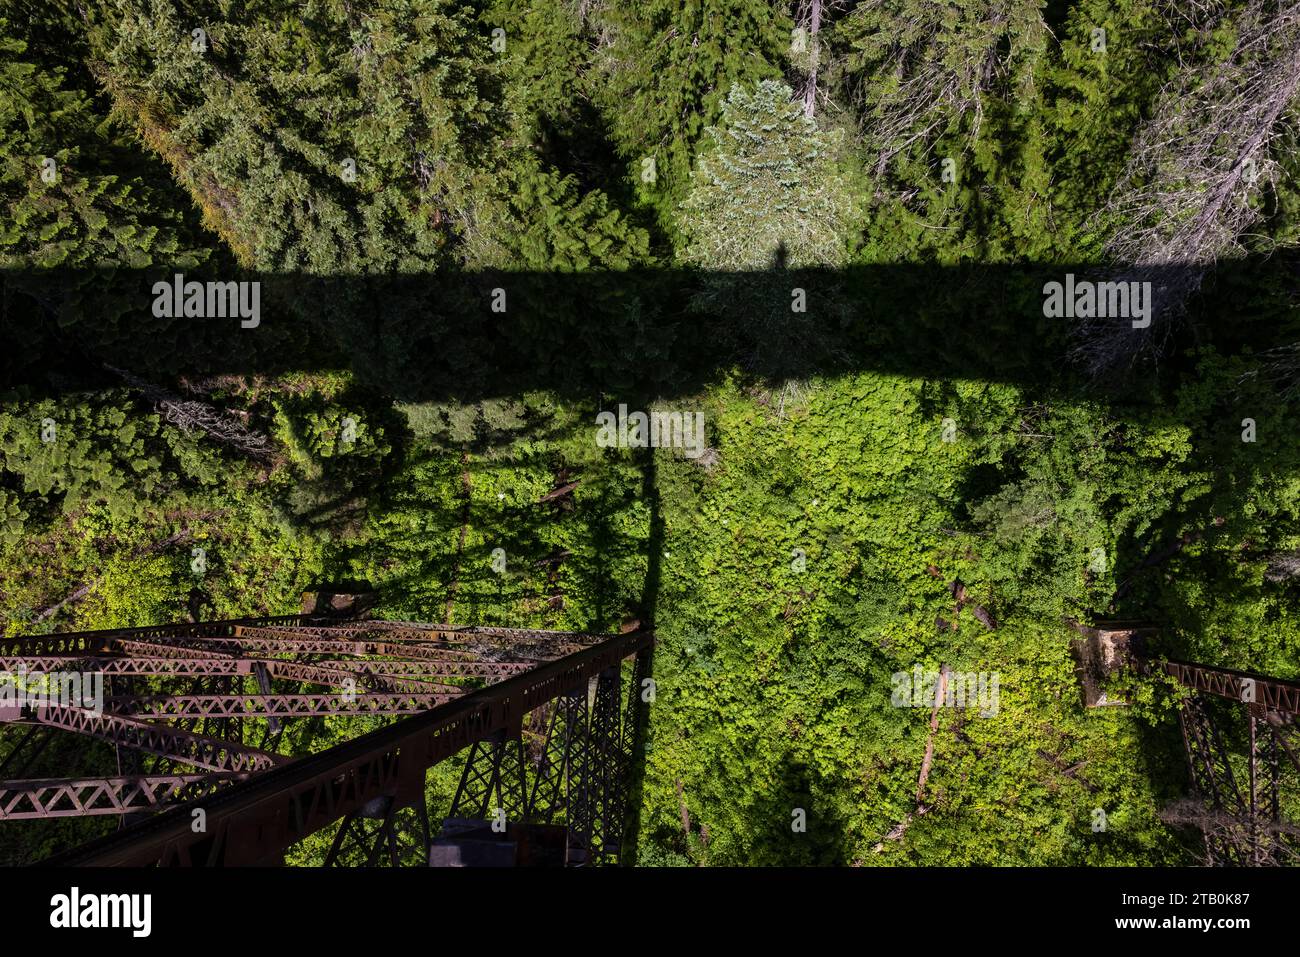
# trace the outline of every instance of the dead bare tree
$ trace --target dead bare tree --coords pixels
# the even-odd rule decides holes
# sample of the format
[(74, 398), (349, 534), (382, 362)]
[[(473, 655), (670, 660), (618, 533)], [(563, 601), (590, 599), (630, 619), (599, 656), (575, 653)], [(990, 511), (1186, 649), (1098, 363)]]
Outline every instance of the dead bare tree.
[(815, 115), (820, 59), (820, 30), (823, 17), (823, 0), (800, 0), (798, 21), (806, 32), (806, 41), (809, 47), (807, 73), (802, 95), (804, 106), (804, 115), (810, 119)]
[(1072, 355), (1094, 378), (1110, 375), (1147, 357), (1157, 358), (1164, 352), (1188, 301), (1218, 260), (1243, 253), (1242, 238), (1260, 216), (1257, 198), (1278, 170), (1269, 157), (1269, 144), (1282, 133), (1300, 88), (1300, 4), (1293, 0), (1251, 0), (1238, 12), (1217, 11), (1212, 27), (1233, 26), (1237, 40), (1231, 55), (1217, 63), (1186, 63), (1158, 99), (1151, 119), (1139, 130), (1132, 143), (1129, 163), (1100, 215), (1119, 224), (1104, 247), (1108, 258), (1118, 265), (1118, 275), (1107, 276), (1108, 281), (1151, 283), (1150, 321), (1144, 328), (1134, 327), (1130, 317), (1114, 316), (1082, 320)]
[(930, 773), (934, 756), (934, 740), (939, 724), (939, 714), (946, 698), (950, 669), (946, 663), (941, 666), (935, 693), (924, 754), (917, 784), (914, 811), (906, 813), (901, 821), (895, 824), (879, 843), (873, 847), (873, 852), (878, 854), (884, 851), (886, 841), (899, 841), (904, 837), (912, 822), (930, 812), (931, 806), (925, 803), (926, 787)]
[(1274, 554), (1269, 557), (1269, 562), (1264, 575), (1264, 580), (1273, 583), (1281, 583), (1300, 576), (1300, 550), (1292, 550)]
[(1268, 350), (1260, 354), (1260, 364), (1255, 368), (1242, 375), (1239, 384), (1243, 384), (1249, 381), (1258, 381), (1273, 389), (1285, 402), (1300, 397), (1300, 343), (1295, 343)]
[(1178, 56), (1180, 64), (1184, 63), (1183, 48), (1178, 39), (1180, 34), (1189, 33), (1194, 37), (1193, 43), (1198, 43), (1208, 36), (1207, 31), (1213, 28), (1215, 21), (1222, 18), (1230, 0), (1155, 0), (1152, 6), (1169, 29), (1169, 37)]
[(250, 458), (264, 462), (272, 459), (273, 451), (270, 441), (266, 436), (251, 429), (232, 416), (205, 402), (184, 398), (119, 368), (105, 366), (152, 402), (162, 411), (165, 420), (185, 431), (198, 430), (220, 443)]

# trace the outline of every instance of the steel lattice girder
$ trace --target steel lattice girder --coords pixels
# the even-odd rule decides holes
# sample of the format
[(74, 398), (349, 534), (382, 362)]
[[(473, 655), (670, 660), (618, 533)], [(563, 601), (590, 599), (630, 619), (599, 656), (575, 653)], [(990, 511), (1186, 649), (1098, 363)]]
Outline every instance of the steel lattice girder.
[(216, 786), (247, 780), (250, 772), (219, 772), (206, 774), (138, 775), (105, 778), (12, 780), (0, 784), (0, 821), (100, 815), (110, 815), (157, 810), (164, 805), (191, 798)]
[[(561, 810), (567, 828), (570, 860), (586, 863), (618, 859), (627, 815), (627, 778), (632, 756), (624, 739), (620, 667), (603, 669), (595, 683), (594, 704), (588, 705), (589, 686), (584, 684), (562, 695), (550, 710), (542, 753), (536, 762), (525, 761), (521, 730), (506, 730), (471, 745), (449, 814), (454, 819), (496, 820), (498, 812), (504, 813), (505, 823), (553, 823)], [(530, 713), (540, 717), (546, 708)]]
[(587, 682), (581, 688), (563, 696), (559, 704), (564, 713), (564, 727), (566, 734), (566, 760), (562, 769), (564, 776), (566, 823), (568, 830), (569, 856), (585, 862), (590, 850), (594, 813), (591, 781), (592, 755)]
[(197, 646), (194, 642), (178, 643), (186, 640), (165, 639), (152, 641), (123, 639), (110, 639), (104, 653), (151, 657), (182, 658), (241, 657), (228, 650), (202, 646)]
[(116, 745), (121, 745), (212, 771), (262, 770), (287, 760), (283, 757), (229, 741), (216, 739), (166, 726), (110, 713), (98, 713), (87, 709), (42, 704), (33, 709), (35, 720), (42, 724), (95, 737)]
[(447, 677), (501, 677), (524, 672), (536, 667), (535, 663), (485, 661), (473, 662), (437, 662), (387, 659), (389, 660), (349, 660), (338, 664), (364, 674), (377, 675)]
[[(1189, 771), (1194, 791), (1212, 811), (1235, 819), (1245, 811), (1232, 771), (1229, 755), (1223, 745), (1222, 738), (1198, 695), (1194, 695), (1180, 707), (1179, 716)], [(1220, 832), (1202, 828), (1207, 863), (1214, 865), (1226, 863), (1244, 863), (1239, 848)]]
[(265, 667), (270, 677), (289, 679), (323, 685), (327, 687), (346, 688), (348, 681), (359, 687), (367, 687), (391, 693), (413, 692), (440, 693), (453, 693), (457, 690), (452, 686), (438, 684), (420, 679), (391, 677), (383, 673), (367, 671), (357, 666), (367, 663), (358, 661), (338, 662), (333, 660), (308, 663), (275, 659), (252, 659), (253, 663)]
[(0, 669), (11, 671), (23, 670), (32, 675), (57, 671), (89, 671), (112, 675), (177, 675), (202, 676), (253, 675), (257, 665), (265, 666), (270, 677), (294, 680), (330, 687), (343, 687), (346, 680), (394, 693), (408, 692), (453, 693), (457, 688), (406, 676), (451, 677), (494, 677), (527, 669), (498, 663), (449, 663), (373, 661), (323, 661), (306, 663), (292, 660), (224, 657), (201, 658), (140, 656), (122, 657), (39, 656), (39, 657), (0, 657)]
[[(480, 653), (466, 647), (476, 642), (470, 640), (448, 641), (429, 636), (419, 639), (406, 635), (379, 630), (361, 631), (350, 629), (339, 635), (340, 629), (279, 629), (238, 627), (234, 638), (212, 640), (238, 643), (247, 648), (266, 651), (292, 651), (334, 654), (387, 655), (399, 658), (427, 658), (433, 660), (452, 660), (481, 661)], [(548, 660), (585, 646), (570, 642), (555, 645), (544, 658)], [(481, 643), (504, 649), (508, 647), (494, 641)], [(333, 630), (336, 634), (323, 634)]]
[(382, 631), (386, 635), (400, 636), (423, 641), (423, 636), (434, 635), (443, 640), (480, 643), (487, 639), (500, 639), (516, 642), (530, 642), (542, 646), (549, 643), (566, 653), (605, 642), (610, 637), (604, 634), (567, 632), (490, 626), (470, 626), (453, 628), (443, 625), (426, 625), (422, 623), (390, 621), (375, 621), (362, 623), (373, 628), (367, 630)]
[(114, 713), (151, 718), (166, 717), (305, 717), (338, 714), (380, 714), (401, 715), (416, 714), (451, 700), (464, 691), (455, 688), (451, 693), (430, 694), (426, 693), (394, 694), (383, 693), (331, 694), (177, 695), (112, 696), (105, 699), (105, 708)]
[[(341, 713), (396, 715), (443, 710), (466, 689), (429, 680), (438, 677), (502, 679), (524, 697), (545, 686), (553, 701), (559, 655), (583, 669), (595, 648), (607, 656), (612, 643), (648, 647), (653, 638), (644, 633), (615, 637), (502, 628), (452, 628), (405, 622), (364, 622), (303, 615), (6, 639), (0, 639), (0, 666), (34, 675), (62, 671), (97, 671), (109, 675), (191, 679), (191, 693), (109, 694), (106, 714), (80, 708), (42, 707), (35, 717), (46, 725), (114, 743), (120, 756), (145, 753), (219, 773), (125, 774), (115, 778), (44, 779), (14, 782), (15, 812), (27, 817), (129, 813), (184, 799), (247, 772), (287, 759), (211, 735), (243, 737), (243, 718), (281, 722), (282, 718)], [(315, 820), (361, 795), (401, 796), (394, 813), (422, 791), (406, 761), (388, 751), (313, 786), (310, 797), (296, 794), (291, 804), (295, 826), (322, 826), (338, 816)], [(433, 748), (446, 748), (462, 734), (474, 741), (503, 727), (486, 725), (504, 708), (514, 711), (521, 698), (484, 693), (470, 693), (486, 700), (477, 712), (433, 735)], [(249, 838), (236, 826), (182, 848), (178, 841), (159, 859), (221, 862), (248, 853)], [(579, 818), (593, 815), (585, 767), (599, 759), (588, 754), (586, 721), (581, 729)], [(345, 694), (275, 694), (269, 683), (272, 678), (344, 689)], [(527, 814), (523, 756), (512, 752), (511, 772), (521, 775), (514, 814)], [(240, 694), (243, 676), (258, 676), (259, 694)], [(283, 848), (265, 851), (259, 841), (256, 858), (274, 860)], [(206, 678), (219, 682), (218, 694), (203, 694)], [(353, 683), (377, 690), (356, 696)], [(202, 720), (203, 735), (190, 730)], [(208, 795), (207, 804), (225, 796)]]
[[(573, 692), (552, 703), (542, 753), (533, 770), (533, 780), (528, 803), (531, 820), (544, 824), (554, 824), (558, 812), (566, 805), (564, 798), (572, 743), (575, 737), (569, 726), (573, 720), (586, 720), (586, 687)], [(577, 710), (580, 698), (581, 713)]]
[[(381, 798), (360, 811), (345, 816), (336, 833), (324, 863), (326, 867), (357, 863), (371, 868), (380, 863), (386, 850), (389, 865), (396, 867), (405, 864), (427, 866), (430, 834), (427, 812), (423, 802), (411, 807), (398, 807), (391, 798)], [(367, 819), (374, 820), (374, 825), (367, 825)]]
[(231, 623), (230, 635), (245, 634), (269, 638), (280, 637), (294, 641), (302, 637), (323, 638), (358, 637), (382, 635), (383, 641), (435, 642), (447, 644), (485, 644), (498, 640), (543, 644), (550, 643), (557, 649), (591, 646), (607, 639), (609, 635), (486, 626), (452, 626), (381, 620), (351, 620), (334, 623), (271, 625)]
[(1230, 763), (1230, 755), (1217, 725), (1201, 700), (1194, 696), (1183, 704), (1180, 713), (1183, 721), (1184, 737), (1192, 767), (1192, 775), (1198, 791), (1213, 802), (1215, 807), (1229, 810), (1235, 813), (1245, 813), (1247, 809)]
[(548, 646), (558, 655), (605, 641), (607, 635), (485, 626), (457, 627), (377, 620), (338, 620), (320, 616), (292, 615), (117, 629), (108, 629), (42, 636), (0, 637), (0, 654), (23, 655), (42, 648), (46, 653), (91, 652), (104, 649), (111, 640), (162, 641), (168, 639), (233, 639), (242, 633), (251, 636), (297, 640), (305, 638), (338, 639), (381, 634), (383, 641), (436, 642), (446, 644), (488, 644), (495, 640), (532, 643), (540, 647)]
[(393, 643), (434, 644), (452, 648), (485, 642), (484, 637), (469, 629), (431, 627), (424, 629), (402, 626), (397, 623), (375, 620), (371, 621), (346, 621), (329, 625), (238, 626), (239, 634), (271, 640), (278, 639), (295, 641), (305, 639), (370, 639)]
[(623, 759), (620, 670), (616, 667), (607, 670), (598, 677), (590, 722), (590, 744), (594, 761), (591, 771), (592, 805), (593, 812), (591, 845), (593, 856), (604, 859), (616, 857), (621, 847), (622, 833), (626, 816), (626, 776)]
[(254, 660), (229, 657), (191, 658), (187, 657), (131, 656), (46, 655), (42, 656), (0, 656), (0, 669), (11, 672), (24, 670), (31, 674), (47, 673), (57, 671), (87, 671), (100, 672), (106, 675), (168, 675), (195, 676), (248, 675), (253, 673)]
[[(132, 638), (109, 637), (96, 642), (97, 647), (89, 650), (95, 654), (118, 653), (142, 654), (166, 657), (212, 657), (217, 656), (248, 657), (250, 652), (259, 655), (273, 655), (291, 653), (354, 656), (376, 655), (429, 660), (437, 662), (476, 662), (481, 660), (474, 652), (455, 647), (441, 647), (431, 643), (371, 641), (355, 639), (302, 638), (298, 639), (249, 637), (184, 637)], [(63, 654), (65, 642), (34, 639), (21, 649), (27, 656)], [(531, 667), (532, 661), (519, 661), (519, 668)]]
[(1264, 706), (1268, 711), (1300, 717), (1300, 682), (1286, 681), (1254, 673), (1212, 667), (1174, 660), (1157, 662), (1154, 666), (1178, 680), (1181, 684), (1194, 690), (1244, 703), (1256, 703)]
[(152, 639), (217, 637), (233, 634), (236, 626), (311, 626), (323, 621), (319, 616), (291, 615), (241, 619), (196, 623), (183, 623), (135, 628), (97, 630), (40, 636), (0, 637), (0, 656), (21, 656), (33, 654), (62, 654), (91, 653), (106, 648), (109, 641), (119, 639), (148, 641)]
[[(1276, 851), (1284, 837), (1279, 827), (1281, 804), (1280, 756), (1284, 754), (1299, 773), (1300, 761), (1286, 738), (1300, 716), (1300, 682), (1277, 679), (1261, 674), (1174, 660), (1145, 660), (1142, 669), (1167, 674), (1193, 692), (1180, 706), (1180, 724), (1192, 787), (1207, 809), (1198, 824), (1204, 837), (1207, 862), (1213, 865), (1278, 864)], [(1240, 783), (1232, 765), (1232, 753), (1212, 712), (1213, 698), (1237, 703), (1236, 713), (1246, 715), (1244, 777)]]
[[(0, 668), (12, 671), (23, 669), (32, 674), (61, 670), (82, 670), (101, 671), (106, 674), (163, 675), (167, 674), (208, 675), (251, 674), (255, 665), (261, 663), (269, 669), (272, 677), (283, 677), (335, 686), (340, 676), (356, 678), (363, 675), (446, 677), (499, 677), (530, 670), (536, 663), (485, 661), (460, 661), (329, 659), (306, 662), (273, 658), (237, 657), (215, 653), (198, 657), (188, 650), (183, 653), (122, 656), (101, 656), (57, 655), (0, 657)], [(315, 668), (315, 678), (302, 677)]]
[[(402, 642), (389, 642), (355, 639), (303, 638), (299, 639), (247, 637), (233, 638), (167, 638), (150, 641), (135, 641), (127, 639), (108, 639), (109, 650), (149, 650), (163, 648), (188, 651), (199, 656), (217, 653), (235, 656), (287, 654), (311, 654), (353, 656), (388, 656), (437, 662), (479, 662), (481, 657), (461, 647), (441, 647), (432, 643)], [(516, 664), (521, 669), (531, 667), (533, 661), (506, 662)]]
[(1246, 716), (1244, 774), (1234, 772), (1232, 751), (1212, 711), (1212, 700), (1197, 692), (1181, 704), (1180, 722), (1193, 790), (1204, 805), (1207, 813), (1193, 821), (1202, 831), (1207, 863), (1213, 866), (1278, 864), (1279, 842), (1286, 840), (1281, 818), (1280, 756), (1285, 753), (1299, 771), (1300, 765), (1288, 751), (1286, 732), (1294, 728), (1287, 718), (1257, 703), (1234, 712)]
[[(355, 811), (378, 797), (391, 796), (399, 809), (423, 800), (426, 769), (499, 731), (518, 728), (527, 713), (575, 688), (585, 689), (590, 679), (653, 643), (651, 632), (639, 631), (616, 636), (555, 661), (547, 663), (317, 754), (257, 774), (247, 781), (230, 786), (200, 804), (177, 807), (51, 859), (50, 864), (141, 865), (235, 865), (274, 860), (293, 843)], [(207, 833), (195, 835), (190, 826), (189, 806), (201, 806), (207, 811)]]

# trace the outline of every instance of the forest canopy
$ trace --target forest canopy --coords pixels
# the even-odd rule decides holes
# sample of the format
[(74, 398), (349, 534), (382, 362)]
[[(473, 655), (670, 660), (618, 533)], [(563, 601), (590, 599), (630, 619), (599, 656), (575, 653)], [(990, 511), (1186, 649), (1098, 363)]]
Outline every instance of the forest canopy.
[[(655, 680), (633, 859), (640, 864), (1185, 864), (1197, 860), (1197, 840), (1165, 820), (1187, 785), (1170, 688), (1127, 687), (1127, 708), (1084, 709), (1070, 653), (1071, 622), (1130, 619), (1156, 624), (1164, 653), (1209, 664), (1300, 679), (1300, 271), (1300, 5), (1284, 0), (527, 0), (4, 0), (0, 15), (0, 624), (7, 636), (292, 612), (322, 582), (373, 589), (380, 615), (408, 620), (608, 632), (633, 619), (656, 629)], [(154, 313), (149, 288), (173, 277), (260, 285), (260, 322)], [(897, 675), (942, 668), (997, 677), (998, 706), (939, 713), (894, 702)], [(597, 442), (599, 414), (620, 408), (703, 417), (701, 450)], [(26, 860), (99, 832), (97, 819), (0, 832), (4, 860)], [(1149, 290), (1148, 311), (1044, 303), (1067, 287)], [(292, 746), (309, 754), (370, 728), (367, 717), (320, 720)], [(294, 862), (318, 862), (316, 840)]]

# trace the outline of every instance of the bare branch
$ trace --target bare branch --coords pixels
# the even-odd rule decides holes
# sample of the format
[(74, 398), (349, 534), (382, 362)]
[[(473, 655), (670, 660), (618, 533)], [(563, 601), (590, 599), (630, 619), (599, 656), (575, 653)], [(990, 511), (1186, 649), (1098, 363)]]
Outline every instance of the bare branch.
[(167, 421), (185, 431), (199, 430), (220, 443), (258, 461), (268, 461), (272, 456), (271, 444), (266, 436), (251, 429), (221, 410), (205, 402), (185, 399), (119, 368), (105, 365), (109, 369), (158, 406)]
[[(1152, 282), (1151, 323), (1136, 329), (1126, 316), (1095, 319), (1082, 324), (1073, 356), (1096, 378), (1135, 364), (1141, 357), (1162, 355), (1187, 302), (1219, 259), (1242, 254), (1241, 238), (1260, 216), (1257, 198), (1278, 170), (1269, 157), (1269, 144), (1281, 134), (1300, 85), (1300, 4), (1253, 0), (1233, 18), (1237, 42), (1229, 58), (1212, 65), (1187, 65), (1161, 94), (1152, 117), (1133, 140), (1130, 161), (1100, 217), (1121, 223), (1105, 246), (1106, 255), (1122, 268), (1110, 281)], [(1221, 26), (1229, 14), (1221, 13), (1214, 26)], [(1208, 9), (1197, 8), (1196, 14), (1209, 16)]]

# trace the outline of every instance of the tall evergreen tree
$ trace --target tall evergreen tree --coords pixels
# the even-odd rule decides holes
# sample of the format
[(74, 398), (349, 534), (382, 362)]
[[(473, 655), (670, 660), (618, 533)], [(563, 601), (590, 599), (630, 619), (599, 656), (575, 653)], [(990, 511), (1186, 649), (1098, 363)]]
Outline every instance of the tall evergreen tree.
[(124, 0), (97, 17), (94, 33), (97, 72), (121, 112), (129, 117), (195, 196), (209, 222), (248, 266), (321, 272), (424, 269), (442, 260), (456, 228), (474, 220), (477, 193), (490, 191), (505, 122), (496, 100), (487, 42), (466, 9), (448, 0), (372, 0), (364, 3), (312, 0), (295, 16), (284, 16), (281, 4), (257, 0), (230, 11), (223, 4), (184, 9), (167, 0)]
[(721, 108), (721, 123), (707, 130), (708, 146), (701, 152), (682, 211), (682, 226), (689, 239), (683, 257), (693, 265), (722, 270), (753, 270), (784, 264), (792, 268), (843, 265), (854, 219), (854, 201), (849, 180), (841, 165), (842, 135), (837, 131), (820, 130), (787, 85), (778, 81), (762, 81), (751, 91), (734, 84)]
[(91, 335), (98, 341), (156, 350), (159, 342), (143, 330), (152, 317), (141, 319), (141, 291), (129, 281), (130, 272), (162, 263), (188, 269), (210, 259), (210, 242), (164, 165), (137, 144), (131, 127), (108, 119), (83, 61), (86, 46), (76, 30), (78, 22), (57, 4), (9, 4), (10, 20), (0, 20), (0, 265), (7, 289), (4, 320), (0, 320), (0, 383), (47, 375), (51, 346), (60, 360), (73, 357)]
[(748, 84), (781, 76), (783, 59), (790, 48), (793, 24), (783, 6), (764, 0), (648, 0), (638, 3), (609, 5), (598, 15), (612, 39), (596, 56), (600, 74), (594, 90), (640, 197), (659, 211), (661, 223), (673, 234), (677, 205), (685, 195), (695, 148), (706, 128), (719, 120), (722, 99), (734, 83)]
[(508, 268), (521, 268), (539, 272), (602, 269), (624, 270), (647, 264), (649, 254), (647, 233), (635, 225), (599, 190), (581, 194), (573, 175), (566, 176), (522, 157), (506, 176), (505, 197), (497, 214), (502, 218), (491, 232), (497, 239), (495, 254), (485, 252), (482, 264)]
[(140, 268), (155, 260), (190, 263), (203, 259), (202, 243), (175, 207), (176, 192), (163, 170), (136, 150), (122, 130), (96, 112), (92, 90), (86, 88), (71, 42), (62, 47), (50, 47), (44, 32), (53, 22), (68, 27), (55, 8), (34, 12), (12, 11), (20, 20), (0, 20), (0, 268), (13, 269), (119, 265)]
[[(695, 305), (721, 321), (724, 336), (739, 361), (768, 372), (801, 375), (823, 358), (827, 333), (832, 340), (840, 318), (831, 272), (847, 262), (858, 223), (857, 204), (850, 177), (843, 165), (841, 132), (822, 130), (806, 115), (803, 101), (782, 81), (762, 81), (751, 91), (735, 84), (722, 106), (721, 124), (707, 130), (709, 146), (701, 152), (681, 214), (686, 240), (684, 260), (705, 271)], [(814, 290), (792, 270), (817, 269)], [(811, 294), (816, 302), (809, 310), (805, 297)]]
[(997, 254), (988, 237), (1003, 227), (990, 227), (980, 191), (1000, 174), (1004, 149), (1018, 147), (1026, 104), (1033, 100), (1035, 72), (1047, 46), (1048, 34), (1040, 12), (1042, 0), (910, 0), (900, 3), (873, 0), (859, 5), (835, 27), (833, 46), (837, 53), (836, 86), (860, 125), (864, 159), (874, 173), (873, 194), (878, 206), (866, 250), (874, 258), (988, 258)]

